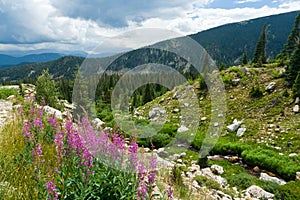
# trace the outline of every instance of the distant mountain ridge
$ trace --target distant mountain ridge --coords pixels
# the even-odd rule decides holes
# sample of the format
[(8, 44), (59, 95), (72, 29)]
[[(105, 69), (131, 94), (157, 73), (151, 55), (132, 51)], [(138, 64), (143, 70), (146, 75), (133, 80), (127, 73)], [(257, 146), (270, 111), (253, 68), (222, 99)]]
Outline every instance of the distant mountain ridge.
[[(292, 29), (295, 19), (299, 11), (287, 13), (254, 19), (241, 22), (224, 25), (194, 34), (190, 36), (206, 49), (212, 58), (218, 63), (225, 63), (227, 66), (240, 64), (244, 48), (246, 48), (249, 60), (251, 59), (259, 36), (262, 30), (263, 25), (267, 24), (267, 47), (266, 51), (267, 58), (274, 58), (283, 48)], [(0, 69), (0, 80), (20, 80), (26, 78), (35, 78), (40, 74), (42, 70), (48, 68), (50, 73), (53, 74), (53, 78), (59, 78), (64, 77), (73, 78), (75, 70), (79, 68), (85, 57), (65, 56), (53, 61), (42, 63), (38, 63), (28, 64)], [(177, 70), (184, 70), (188, 67), (188, 62), (179, 58), (178, 56), (168, 52), (155, 52), (149, 53), (146, 47), (136, 50), (130, 51), (122, 55), (111, 64), (109, 69), (113, 71), (122, 71), (133, 68), (138, 65), (156, 62), (170, 66)], [(97, 73), (96, 69), (99, 63), (106, 62), (114, 57), (117, 58), (117, 54), (116, 56), (100, 58), (88, 58), (89, 62), (92, 66), (91, 70)]]
[(55, 53), (44, 53), (40, 54), (32, 54), (19, 57), (12, 56), (4, 54), (0, 54), (0, 68), (17, 65), (32, 63), (42, 62), (46, 62), (50, 61), (55, 60), (63, 56), (63, 54)]

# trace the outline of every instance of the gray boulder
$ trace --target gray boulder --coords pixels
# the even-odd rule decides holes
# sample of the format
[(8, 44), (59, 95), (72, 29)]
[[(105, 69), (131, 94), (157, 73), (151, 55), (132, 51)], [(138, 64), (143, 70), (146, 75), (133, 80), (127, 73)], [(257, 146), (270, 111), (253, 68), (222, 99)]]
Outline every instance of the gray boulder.
[(253, 197), (259, 199), (264, 198), (269, 199), (273, 199), (275, 195), (264, 190), (258, 186), (254, 185), (250, 186), (250, 187), (246, 189), (246, 196), (249, 196), (247, 195), (248, 193), (250, 197)]
[(280, 185), (285, 185), (286, 183), (285, 181), (276, 177), (272, 177), (265, 173), (261, 173), (260, 176), (260, 180), (267, 182), (272, 182), (276, 183)]
[(276, 85), (276, 83), (274, 82), (270, 82), (272, 83), (269, 83), (267, 87), (264, 89), (267, 91), (271, 91), (275, 89)]
[(237, 132), (237, 137), (242, 137), (245, 132), (246, 132), (246, 128), (244, 127), (242, 127), (238, 129)]
[(234, 132), (239, 128), (242, 123), (243, 125), (243, 121), (237, 121), (235, 120), (233, 124), (227, 126), (227, 130), (230, 132)]

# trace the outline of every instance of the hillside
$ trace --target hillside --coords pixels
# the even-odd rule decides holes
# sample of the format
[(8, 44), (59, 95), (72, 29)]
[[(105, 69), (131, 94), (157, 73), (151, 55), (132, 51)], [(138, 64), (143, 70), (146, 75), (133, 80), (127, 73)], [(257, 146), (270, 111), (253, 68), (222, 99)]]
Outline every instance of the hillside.
[(215, 60), (219, 63), (223, 62), (230, 65), (239, 64), (245, 47), (249, 58), (252, 58), (253, 53), (259, 36), (262, 30), (263, 25), (267, 23), (267, 58), (275, 58), (277, 54), (281, 51), (285, 44), (289, 35), (296, 17), (299, 12), (300, 11), (293, 12), (276, 15), (245, 21), (238, 23), (233, 23), (210, 29), (190, 36), (201, 44), (209, 53), (212, 57)]
[(12, 56), (3, 54), (0, 54), (0, 68), (7, 67), (15, 65), (20, 65), (30, 63), (42, 62), (46, 62), (58, 59), (58, 58), (62, 57), (62, 55), (57, 53), (43, 53), (41, 54), (30, 54), (25, 56), (17, 57)]
[[(248, 58), (251, 58), (260, 33), (264, 24), (267, 24), (267, 58), (274, 58), (282, 50), (285, 43), (291, 30), (296, 16), (299, 12), (292, 12), (283, 14), (276, 15), (250, 20), (238, 23), (228, 24), (191, 35), (189, 35), (203, 46), (217, 63), (225, 63), (230, 66), (230, 65), (239, 64), (245, 47), (247, 50)], [(35, 78), (44, 69), (49, 68), (49, 71), (56, 77), (71, 77), (76, 67), (80, 66), (84, 59), (80, 57), (69, 56), (57, 60), (44, 63), (36, 63), (17, 66), (4, 69), (0, 69), (0, 79), (13, 80), (20, 80), (26, 78)], [(125, 70), (146, 63), (153, 62), (168, 65), (180, 71), (185, 70), (188, 65), (186, 61), (169, 52), (161, 52), (157, 51), (153, 52), (142, 48), (125, 53), (120, 58), (110, 65), (110, 70), (116, 71)], [(95, 63), (95, 61), (100, 63), (113, 58), (114, 57), (105, 57), (107, 58), (90, 59), (89, 63)], [(173, 60), (179, 60), (175, 64)], [(6, 58), (8, 63), (10, 59)], [(64, 65), (68, 62), (67, 66)], [(66, 74), (70, 71), (71, 73)]]

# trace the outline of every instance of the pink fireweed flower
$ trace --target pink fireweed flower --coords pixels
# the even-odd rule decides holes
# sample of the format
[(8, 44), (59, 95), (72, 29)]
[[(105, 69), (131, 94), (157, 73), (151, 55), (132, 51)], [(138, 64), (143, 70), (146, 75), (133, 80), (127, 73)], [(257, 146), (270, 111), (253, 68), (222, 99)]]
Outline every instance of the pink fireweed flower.
[(41, 117), (43, 116), (43, 111), (44, 110), (40, 109), (38, 111), (38, 116)]
[(27, 124), (26, 122), (23, 126), (22, 132), (23, 132), (25, 137), (30, 138), (31, 133), (30, 135), (30, 128), (31, 124), (29, 121)]
[(52, 197), (47, 199), (49, 200), (54, 199), (58, 200), (59, 199), (58, 197), (58, 193), (56, 191), (56, 186), (53, 182), (49, 181), (46, 186), (46, 190), (49, 192), (47, 193)]
[(149, 160), (150, 164), (149, 162), (150, 166), (150, 171), (148, 175), (148, 179), (149, 183), (150, 186), (154, 184), (155, 183), (156, 175), (156, 158), (153, 153), (150, 157), (150, 162)]
[(174, 189), (173, 190), (172, 186), (168, 185), (168, 187), (166, 191), (167, 195), (169, 199), (173, 199), (173, 195)]
[(42, 120), (36, 118), (35, 120), (34, 118), (34, 126), (37, 127), (42, 127), (43, 125), (43, 124)]
[(49, 123), (50, 124), (54, 126), (56, 129), (58, 127), (58, 123), (56, 118), (54, 114), (52, 117), (50, 117), (48, 121)]
[(36, 149), (36, 154), (38, 155), (42, 155), (42, 146), (40, 145), (38, 145)]
[(129, 147), (128, 150), (129, 157), (129, 161), (132, 165), (133, 171), (136, 171), (138, 167), (138, 144), (135, 142), (131, 142)]
[(64, 131), (57, 131), (55, 136), (54, 139), (54, 144), (57, 154), (58, 162), (62, 162), (61, 161), (65, 153), (63, 145), (64, 141)]

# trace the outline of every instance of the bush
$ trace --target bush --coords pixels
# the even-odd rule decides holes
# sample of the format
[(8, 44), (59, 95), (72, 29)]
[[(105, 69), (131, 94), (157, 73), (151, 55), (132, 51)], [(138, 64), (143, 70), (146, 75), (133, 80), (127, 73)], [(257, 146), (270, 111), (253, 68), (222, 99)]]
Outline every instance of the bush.
[(202, 176), (197, 176), (193, 179), (200, 185), (198, 186), (202, 186), (203, 187), (204, 186), (208, 188), (209, 189), (221, 190), (220, 184), (217, 182), (213, 180), (206, 178), (208, 177)]
[(175, 137), (175, 136), (177, 132), (178, 126), (173, 124), (174, 123), (170, 123), (168, 122), (164, 124), (162, 128), (159, 132), (161, 134), (167, 134), (171, 137)]
[(252, 185), (256, 185), (256, 178), (248, 174), (244, 173), (240, 173), (240, 174), (233, 175), (228, 177), (227, 180), (228, 184), (233, 187), (237, 187), (238, 189), (243, 190), (251, 186)]
[(0, 88), (0, 99), (5, 99), (10, 96), (13, 95), (17, 96), (18, 94), (16, 90), (12, 88)]
[(249, 91), (249, 96), (252, 98), (259, 98), (263, 96), (263, 90), (261, 88), (254, 86), (252, 86), (250, 92)]
[(300, 199), (300, 182), (290, 181), (292, 182), (289, 182), (285, 185), (279, 187), (278, 192), (279, 193), (275, 196), (279, 199), (288, 200), (293, 200)]

